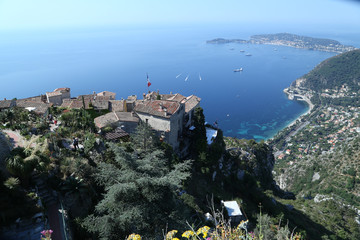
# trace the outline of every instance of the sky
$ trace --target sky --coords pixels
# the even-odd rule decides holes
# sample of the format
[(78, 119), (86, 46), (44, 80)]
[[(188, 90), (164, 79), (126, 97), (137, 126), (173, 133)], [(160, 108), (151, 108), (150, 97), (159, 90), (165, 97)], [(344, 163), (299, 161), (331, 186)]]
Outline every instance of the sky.
[(351, 25), (360, 26), (360, 1), (342, 0), (240, 0), (30, 0), (0, 0), (0, 30), (36, 29), (80, 27), (105, 26), (157, 25), (166, 24), (212, 24), (216, 23), (225, 24), (232, 23), (283, 24), (301, 24), (305, 25), (320, 24)]

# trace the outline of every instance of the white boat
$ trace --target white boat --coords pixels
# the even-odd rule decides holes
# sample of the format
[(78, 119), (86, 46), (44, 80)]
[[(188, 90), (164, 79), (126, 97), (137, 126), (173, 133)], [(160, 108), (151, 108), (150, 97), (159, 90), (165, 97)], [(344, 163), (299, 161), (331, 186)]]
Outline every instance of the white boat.
[(176, 78), (180, 77), (182, 74), (181, 73), (177, 75)]
[(247, 52), (246, 56), (252, 56), (252, 54), (248, 53)]
[(199, 78), (200, 82), (202, 79), (199, 73)]
[(187, 81), (189, 77), (189, 76), (188, 74), (184, 81)]
[(239, 72), (243, 71), (243, 68), (240, 68), (232, 70), (235, 72)]
[(245, 50), (240, 50), (240, 52), (245, 52)]

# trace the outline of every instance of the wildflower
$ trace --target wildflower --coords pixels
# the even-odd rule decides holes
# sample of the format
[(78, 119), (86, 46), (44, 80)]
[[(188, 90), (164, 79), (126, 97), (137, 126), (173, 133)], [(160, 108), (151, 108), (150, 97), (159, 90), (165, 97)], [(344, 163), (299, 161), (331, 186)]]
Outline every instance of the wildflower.
[(41, 236), (41, 240), (51, 240), (51, 235), (53, 232), (53, 230), (49, 229), (51, 230), (43, 230), (41, 233), (44, 237)]
[(182, 235), (182, 237), (184, 237), (188, 239), (193, 236), (195, 235), (193, 231), (189, 230), (187, 231), (185, 231)]
[(130, 235), (129, 236), (127, 239), (128, 240), (141, 240), (141, 236), (138, 234), (134, 234), (134, 233)]
[(169, 232), (166, 234), (166, 240), (176, 239), (174, 237), (173, 239), (174, 235), (179, 231), (175, 230), (173, 230)]
[(207, 236), (208, 232), (210, 228), (211, 227), (205, 226), (203, 227), (198, 229), (196, 233), (198, 235), (203, 234), (203, 235), (204, 240)]
[(244, 221), (241, 221), (239, 225), (238, 224), (237, 229), (246, 229), (247, 228), (248, 220)]
[(179, 240), (179, 238), (172, 238), (172, 240)]

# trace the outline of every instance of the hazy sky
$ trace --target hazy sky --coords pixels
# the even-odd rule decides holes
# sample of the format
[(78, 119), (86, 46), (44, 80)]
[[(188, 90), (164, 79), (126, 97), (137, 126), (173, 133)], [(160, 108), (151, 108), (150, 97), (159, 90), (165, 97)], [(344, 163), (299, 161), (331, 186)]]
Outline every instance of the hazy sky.
[(309, 24), (316, 23), (356, 25), (360, 26), (360, 5), (359, 1), (341, 0), (223, 0), (0, 0), (0, 29), (21, 29), (67, 27), (115, 25), (172, 24), (232, 23), (244, 22), (249, 23), (286, 24)]

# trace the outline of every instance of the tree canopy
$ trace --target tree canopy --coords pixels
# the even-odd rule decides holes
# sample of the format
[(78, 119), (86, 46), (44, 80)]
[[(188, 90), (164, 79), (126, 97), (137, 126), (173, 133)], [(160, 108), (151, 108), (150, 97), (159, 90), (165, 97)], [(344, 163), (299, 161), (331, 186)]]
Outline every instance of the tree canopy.
[[(182, 203), (178, 198), (175, 192), (190, 175), (191, 162), (189, 160), (173, 165), (170, 169), (164, 156), (164, 152), (158, 149), (153, 148), (153, 150), (139, 153), (138, 151), (128, 151), (124, 148), (111, 143), (109, 147), (115, 156), (114, 160), (116, 164), (106, 163), (100, 163), (95, 178), (98, 184), (104, 187), (105, 192), (102, 200), (95, 206), (95, 212), (86, 218), (84, 222), (84, 227), (91, 232), (96, 234), (102, 239), (120, 239), (133, 232), (149, 233), (153, 234), (165, 228), (166, 222), (170, 225), (177, 222), (181, 215)], [(138, 129), (136, 136), (141, 136), (145, 129)], [(143, 126), (139, 128), (147, 128)]]

